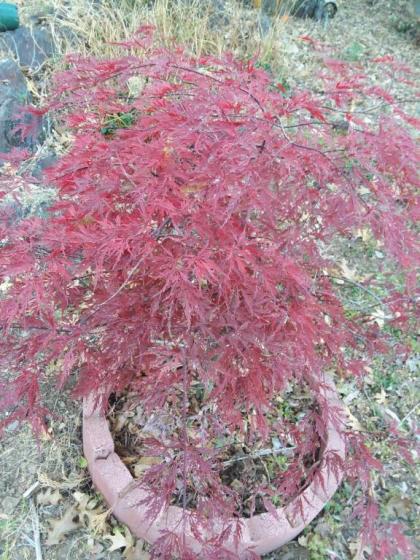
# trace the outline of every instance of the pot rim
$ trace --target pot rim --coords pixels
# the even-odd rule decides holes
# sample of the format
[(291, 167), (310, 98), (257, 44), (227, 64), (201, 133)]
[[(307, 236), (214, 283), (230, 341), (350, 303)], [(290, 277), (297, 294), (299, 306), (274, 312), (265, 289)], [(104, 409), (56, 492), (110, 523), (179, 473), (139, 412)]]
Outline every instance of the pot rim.
[[(334, 494), (342, 480), (345, 455), (344, 426), (344, 412), (333, 381), (325, 376), (320, 391), (320, 396), (327, 401), (336, 414), (328, 419), (326, 439), (321, 455), (319, 469), (312, 482), (287, 505), (276, 509), (276, 515), (269, 513), (256, 514), (250, 518), (240, 518), (242, 532), (238, 543), (233, 536), (224, 543), (225, 548), (237, 554), (241, 558), (245, 559), (251, 551), (258, 554), (265, 554), (271, 552), (297, 536), (318, 514)], [(152, 521), (147, 514), (147, 506), (140, 503), (146, 501), (149, 493), (136, 485), (134, 479), (115, 451), (113, 440), (105, 414), (98, 407), (94, 393), (83, 401), (83, 448), (93, 483), (103, 496), (111, 508), (114, 516), (127, 525), (134, 535), (152, 544), (160, 537), (162, 530), (170, 530), (185, 537), (187, 544), (198, 553), (203, 548), (192, 533), (188, 519), (190, 514), (183, 515), (182, 507), (170, 506), (163, 510)], [(222, 527), (216, 521), (208, 535), (209, 538), (221, 533)], [(335, 465), (331, 466), (330, 458), (335, 457)]]

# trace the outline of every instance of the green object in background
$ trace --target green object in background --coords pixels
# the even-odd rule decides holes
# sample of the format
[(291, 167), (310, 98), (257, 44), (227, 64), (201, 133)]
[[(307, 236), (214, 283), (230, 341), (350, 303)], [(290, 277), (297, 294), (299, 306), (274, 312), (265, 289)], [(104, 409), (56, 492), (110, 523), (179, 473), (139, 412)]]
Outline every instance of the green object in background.
[(15, 4), (5, 3), (0, 3), (0, 32), (5, 31), (9, 31), (17, 29), (19, 26), (19, 20), (18, 9)]

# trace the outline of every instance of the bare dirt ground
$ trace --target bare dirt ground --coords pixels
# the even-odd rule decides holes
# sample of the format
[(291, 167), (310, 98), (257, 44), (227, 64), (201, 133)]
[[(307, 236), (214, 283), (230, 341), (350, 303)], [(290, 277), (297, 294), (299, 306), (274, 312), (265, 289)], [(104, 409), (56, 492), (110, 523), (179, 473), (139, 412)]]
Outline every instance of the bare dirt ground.
[[(149, 555), (143, 543), (135, 541), (128, 532), (113, 519), (91, 485), (82, 452), (80, 404), (72, 402), (68, 392), (57, 392), (51, 387), (45, 387), (46, 398), (54, 414), (49, 421), (49, 433), (39, 442), (35, 441), (28, 427), (10, 426), (0, 444), (0, 560), (56, 560), (147, 559)], [(374, 490), (385, 520), (403, 522), (408, 535), (414, 536), (420, 496), (416, 488), (416, 471), (389, 448), (386, 427), (390, 417), (394, 419), (405, 436), (412, 438), (414, 447), (420, 388), (417, 380), (419, 345), (414, 336), (392, 332), (395, 342), (404, 342), (412, 348), (412, 355), (404, 364), (392, 355), (374, 359), (364, 389), (349, 380), (339, 380), (339, 390), (351, 413), (352, 429), (372, 433), (371, 445), (375, 454), (384, 464), (383, 472), (376, 474)], [(274, 36), (271, 50), (265, 50), (263, 63), (287, 79), (291, 87), (303, 83), (310, 84), (314, 69), (314, 61), (308, 48), (298, 39), (303, 34), (332, 44), (340, 57), (363, 64), (369, 57), (391, 54), (415, 67), (419, 57), (410, 9), (411, 2), (395, 0), (352, 0), (342, 1), (336, 18), (325, 27), (312, 21), (302, 21), (291, 18), (282, 22), (278, 36)], [(369, 551), (360, 550), (356, 522), (351, 519), (351, 505), (356, 498), (348, 484), (344, 483), (326, 509), (298, 539), (266, 558), (272, 560), (344, 560), (369, 558)], [(376, 274), (384, 256), (371, 238), (363, 235), (344, 245), (335, 243), (330, 248), (342, 263), (343, 282), (337, 286), (349, 313), (372, 303), (368, 295), (356, 286), (369, 274)], [(28, 18), (36, 9), (48, 7), (49, 2), (21, 2), (24, 18)], [(405, 96), (402, 86), (396, 83), (383, 84)], [(253, 18), (251, 10), (245, 17)]]

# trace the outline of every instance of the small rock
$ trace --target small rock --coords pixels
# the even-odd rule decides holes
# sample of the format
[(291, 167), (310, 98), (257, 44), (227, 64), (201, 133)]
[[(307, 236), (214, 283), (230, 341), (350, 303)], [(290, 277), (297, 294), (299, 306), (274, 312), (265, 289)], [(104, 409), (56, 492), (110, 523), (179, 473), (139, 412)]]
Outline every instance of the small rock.
[(8, 152), (14, 144), (10, 142), (10, 133), (16, 123), (14, 116), (20, 105), (25, 104), (28, 100), (28, 92), (26, 84), (26, 80), (18, 65), (12, 60), (7, 59), (0, 61), (0, 152)]
[(39, 27), (32, 28), (26, 27), (21, 27), (13, 31), (3, 32), (0, 36), (0, 50), (4, 52), (7, 56), (15, 58), (19, 65), (26, 67), (33, 71), (37, 71), (45, 61), (56, 53), (56, 47), (51, 35), (46, 29)]
[(7, 98), (13, 98), (22, 103), (26, 102), (28, 95), (25, 77), (19, 67), (13, 60), (6, 59), (4, 60), (0, 60), (0, 99)]

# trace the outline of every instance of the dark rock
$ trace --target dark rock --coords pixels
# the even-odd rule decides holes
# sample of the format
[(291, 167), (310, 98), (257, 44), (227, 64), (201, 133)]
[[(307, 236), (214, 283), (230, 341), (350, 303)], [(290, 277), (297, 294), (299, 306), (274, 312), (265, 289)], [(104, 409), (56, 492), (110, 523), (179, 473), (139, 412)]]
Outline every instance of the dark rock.
[[(30, 96), (27, 89), (26, 80), (22, 72), (14, 60), (0, 60), (0, 152), (6, 153), (16, 146), (33, 150), (37, 144), (41, 141), (43, 133), (43, 124), (41, 116), (32, 114), (25, 110), (25, 106), (30, 100)], [(24, 127), (30, 132), (23, 137), (18, 127)]]
[(6, 59), (4, 60), (0, 60), (0, 98), (13, 98), (21, 103), (25, 103), (28, 98), (28, 94), (25, 76), (23, 74), (19, 67), (13, 60)]
[[(318, 21), (324, 21), (333, 18), (337, 10), (337, 3), (333, 0), (293, 0), (283, 3), (278, 0), (261, 0), (260, 10), (262, 14), (272, 17), (280, 15), (291, 15), (302, 18), (312, 18)], [(253, 0), (242, 0), (241, 5), (248, 8), (255, 6)]]
[(8, 152), (14, 145), (10, 140), (10, 135), (13, 128), (16, 123), (15, 113), (19, 110), (20, 105), (27, 103), (28, 99), (28, 92), (25, 77), (16, 63), (12, 60), (0, 60), (0, 152)]
[(51, 35), (46, 29), (39, 27), (31, 28), (25, 27), (21, 27), (16, 30), (5, 32), (0, 34), (0, 51), (4, 52), (6, 56), (15, 58), (20, 66), (28, 67), (31, 71), (36, 71), (42, 66), (45, 61), (56, 53), (56, 47), (53, 39)]

